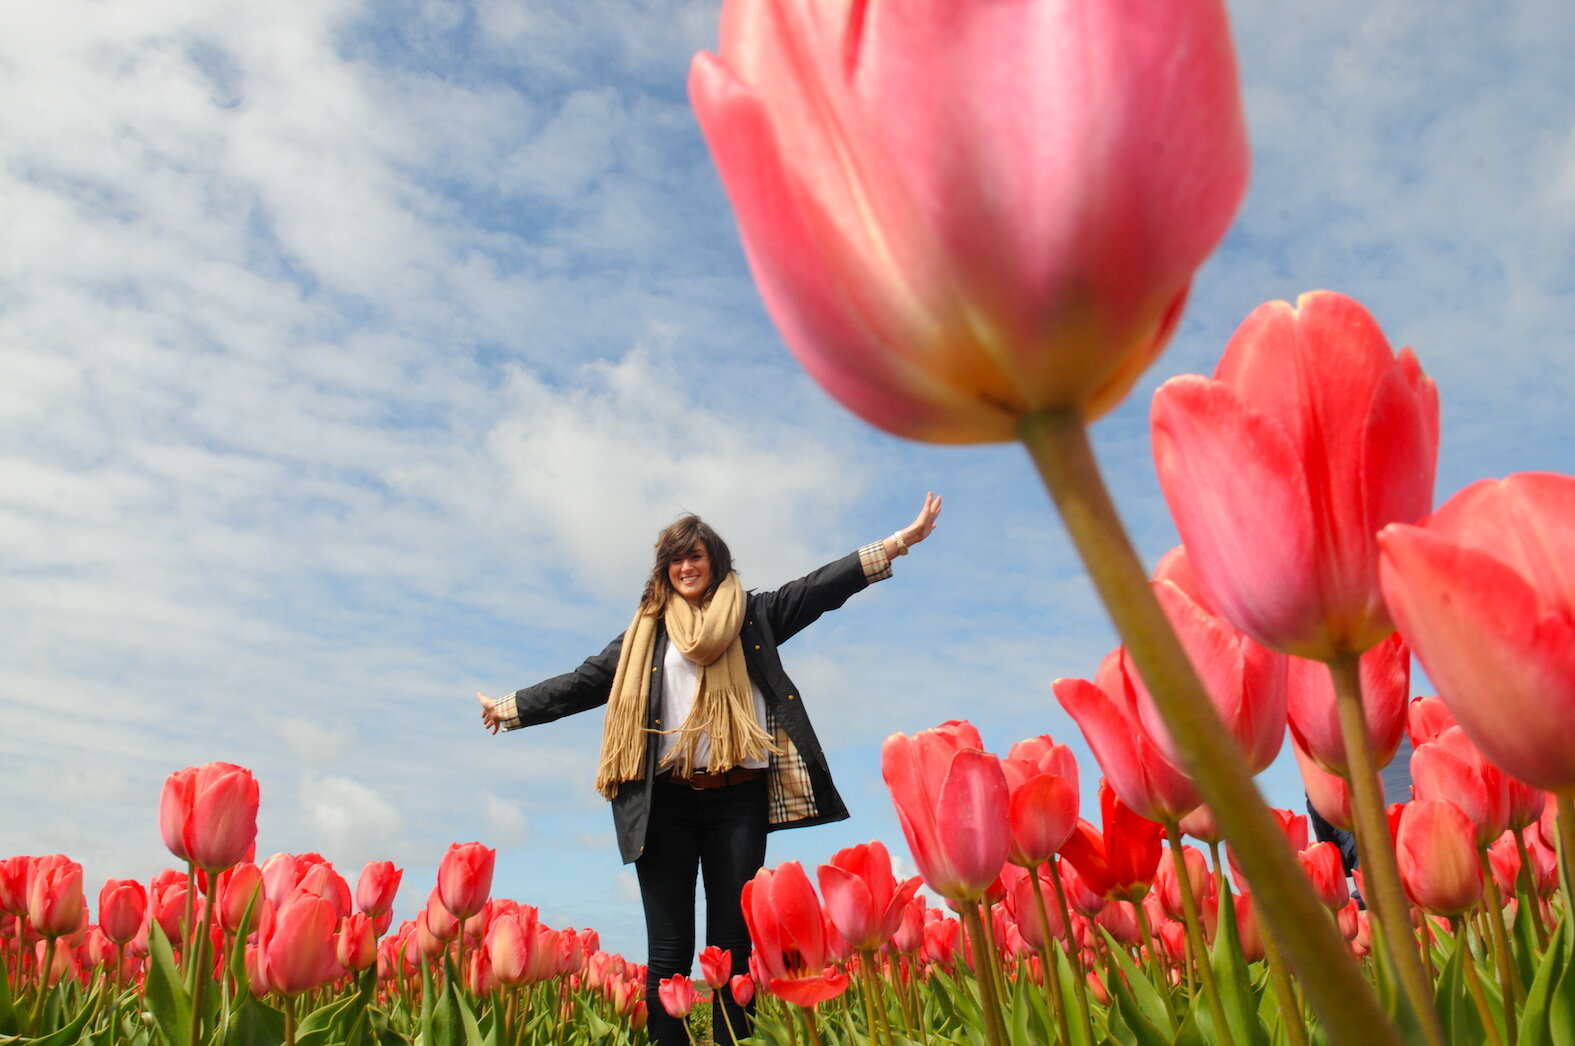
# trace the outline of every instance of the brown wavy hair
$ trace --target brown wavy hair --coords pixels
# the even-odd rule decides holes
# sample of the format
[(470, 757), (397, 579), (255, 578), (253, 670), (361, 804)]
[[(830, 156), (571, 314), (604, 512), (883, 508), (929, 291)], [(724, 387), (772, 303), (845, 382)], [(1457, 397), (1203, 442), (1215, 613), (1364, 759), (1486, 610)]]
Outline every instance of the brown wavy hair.
[(697, 540), (706, 548), (713, 575), (703, 598), (708, 600), (733, 569), (731, 553), (725, 541), (707, 524), (693, 513), (684, 515), (659, 533), (655, 545), (655, 563), (641, 598), (640, 611), (653, 615), (662, 613), (673, 590), (669, 577), (669, 566), (673, 559), (689, 551)]

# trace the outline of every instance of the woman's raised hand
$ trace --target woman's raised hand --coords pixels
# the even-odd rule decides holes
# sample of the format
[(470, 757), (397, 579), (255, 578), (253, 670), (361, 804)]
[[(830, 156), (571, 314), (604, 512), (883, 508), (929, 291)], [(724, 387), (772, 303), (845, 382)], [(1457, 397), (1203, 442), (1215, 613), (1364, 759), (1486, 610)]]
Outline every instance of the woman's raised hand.
[(481, 716), (484, 728), (489, 729), (491, 733), (496, 734), (500, 728), (501, 722), (496, 711), (496, 700), (489, 697), (483, 693), (478, 691), (476, 697), (482, 708)]
[(942, 498), (930, 491), (926, 496), (924, 504), (913, 523), (897, 532), (885, 540), (886, 551), (889, 558), (904, 554), (908, 548), (926, 539), (934, 530), (942, 505)]

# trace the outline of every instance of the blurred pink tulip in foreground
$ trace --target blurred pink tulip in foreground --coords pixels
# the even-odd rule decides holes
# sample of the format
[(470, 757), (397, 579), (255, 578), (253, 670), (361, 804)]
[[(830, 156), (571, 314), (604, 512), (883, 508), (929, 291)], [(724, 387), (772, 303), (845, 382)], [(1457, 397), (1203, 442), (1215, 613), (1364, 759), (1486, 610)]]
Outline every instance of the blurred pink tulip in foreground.
[(1223, 236), (1246, 187), (1248, 152), (1235, 62), (1223, 4), (1216, 0), (1134, 4), (1108, 0), (906, 4), (820, 0), (730, 0), (723, 6), (719, 54), (697, 55), (690, 74), (690, 95), (738, 220), (746, 253), (768, 310), (789, 346), (816, 381), (863, 419), (900, 436), (937, 442), (1012, 441), (1023, 414), (1051, 407), (1097, 416), (1117, 404), (1174, 333), (1194, 272)]

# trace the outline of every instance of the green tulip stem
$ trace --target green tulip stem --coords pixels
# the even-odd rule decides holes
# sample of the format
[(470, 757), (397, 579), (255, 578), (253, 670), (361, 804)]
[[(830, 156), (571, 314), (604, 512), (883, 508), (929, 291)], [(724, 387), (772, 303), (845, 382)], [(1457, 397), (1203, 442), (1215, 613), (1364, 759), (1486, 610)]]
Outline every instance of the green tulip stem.
[(1525, 841), (1524, 828), (1516, 827), (1512, 831), (1520, 861), (1517, 877), (1518, 902), (1528, 908), (1535, 933), (1539, 952), (1544, 952), (1548, 946), (1549, 934), (1542, 915), (1540, 898), (1528, 848)]
[(997, 960), (987, 939), (979, 902), (958, 902), (971, 945), (975, 972), (980, 989), (981, 1005), (990, 1046), (1007, 1046), (1010, 1041), (1006, 1034), (997, 984), (991, 968)]
[[(1298, 997), (1285, 965), (1284, 956), (1272, 932), (1264, 922), (1259, 924), (1259, 933), (1264, 945), (1265, 959), (1276, 996), (1281, 1018), (1280, 1026), (1286, 1032), (1287, 1046), (1307, 1046), (1305, 1020)], [(1221, 894), (1221, 904), (1232, 903), (1227, 887)]]
[(282, 1000), (283, 1004), (285, 1023), (285, 1031), (284, 1046), (295, 1046), (297, 1026), (296, 1021), (296, 1001), (294, 995), (285, 995)]
[[(1182, 836), (1178, 822), (1170, 821), (1165, 824), (1171, 859), (1181, 892), (1185, 930), (1189, 946), (1217, 1034), (1217, 1046), (1234, 1046), (1234, 1035), (1228, 1021), (1203, 935), (1194, 891), (1184, 856)], [(1229, 903), (1226, 897), (1220, 903)]]
[(1517, 1006), (1524, 998), (1525, 990), (1511, 958), (1507, 930), (1504, 924), (1504, 901), (1496, 882), (1486, 849), (1480, 847), (1477, 852), (1484, 887), (1487, 934), (1492, 944), (1504, 1005), (1508, 1046), (1516, 1046), (1517, 1032), (1515, 1015)]
[(1047, 864), (1055, 891), (1062, 922), (1063, 934), (1062, 946), (1071, 968), (1075, 996), (1085, 1034), (1085, 1042), (1091, 1044), (1095, 1041), (1093, 1031), (1091, 1013), (1087, 996), (1087, 977), (1082, 961), (1081, 949), (1076, 939), (1062, 879), (1059, 873), (1059, 858), (1053, 856)]
[(1328, 662), (1346, 757), (1357, 847), (1363, 873), (1364, 896), (1372, 917), (1382, 925), (1387, 950), (1402, 989), (1418, 1017), (1423, 1034), (1430, 1046), (1445, 1046), (1445, 1037), (1433, 997), (1432, 982), (1423, 966), (1423, 958), (1410, 917), (1410, 906), (1402, 885), (1379, 778), (1379, 771), (1365, 715), (1358, 654), (1344, 654)]
[(1059, 967), (1054, 955), (1060, 950), (1051, 932), (1049, 916), (1037, 868), (1030, 868), (1027, 873), (1032, 877), (1033, 893), (1040, 934), (1039, 951), (1044, 970), (1045, 986), (1047, 1003), (1056, 1020), (1061, 1042), (1068, 1044), (1072, 1042), (1069, 1022), (1059, 983)]
[[(858, 954), (857, 973), (870, 1041), (883, 1041), (887, 1046), (893, 1046), (893, 1038), (886, 1011), (883, 986), (876, 973), (878, 960), (875, 951), (866, 949)], [(714, 1005), (722, 1005), (720, 997), (723, 989), (716, 989)], [(727, 1009), (723, 1005), (723, 1016), (727, 1019)], [(881, 1033), (878, 1040), (876, 1035), (877, 1027)], [(728, 1023), (731, 1032), (730, 1019)]]
[(1027, 415), (1019, 432), (1100, 595), (1161, 714), (1187, 772), (1192, 775), (1253, 887), (1259, 912), (1280, 941), (1332, 1043), (1400, 1043), (1399, 1034), (1322, 905), (1254, 783), (1238, 747), (1226, 729), (1151, 589), (1149, 577), (1127, 535), (1098, 469), (1080, 410), (1058, 409)]
[[(1469, 937), (1465, 920), (1458, 916), (1449, 919), (1456, 949), (1467, 949), (1461, 963), (1469, 992), (1487, 1037), (1487, 1046), (1505, 1046), (1482, 986), (1476, 967), (1476, 961), (1470, 950)], [(1513, 1002), (1506, 998), (1504, 1009), (1507, 1016), (1513, 1009)]]
[(29, 1019), (29, 1026), (35, 1036), (40, 1036), (42, 1031), (40, 1026), (47, 997), (50, 993), (49, 977), (57, 947), (57, 937), (51, 936), (46, 939), (45, 951), (42, 963), (38, 970), (37, 994)]
[[(1564, 895), (1564, 918), (1569, 919), (1575, 915), (1575, 791), (1555, 792), (1557, 812), (1558, 854), (1562, 888)], [(1575, 950), (1575, 939), (1566, 933), (1566, 940), (1571, 942), (1571, 947)]]

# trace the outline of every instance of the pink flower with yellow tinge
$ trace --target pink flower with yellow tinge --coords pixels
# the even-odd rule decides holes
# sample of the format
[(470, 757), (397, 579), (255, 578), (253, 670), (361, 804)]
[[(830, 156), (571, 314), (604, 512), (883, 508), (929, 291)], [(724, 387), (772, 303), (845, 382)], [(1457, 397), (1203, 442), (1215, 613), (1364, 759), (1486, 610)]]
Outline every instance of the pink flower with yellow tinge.
[(788, 345), (813, 377), (855, 414), (894, 434), (938, 443), (1015, 440), (1022, 416), (1046, 408), (1074, 408), (1093, 418), (1117, 404), (1176, 329), (1194, 272), (1223, 236), (1246, 188), (1248, 151), (1235, 62), (1223, 4), (1216, 0), (1135, 4), (1112, 0), (994, 0), (988, 3), (903, 4), (879, 0), (728, 0), (723, 7), (719, 53), (696, 56), (689, 93), (736, 214), (748, 259), (765, 304)]

